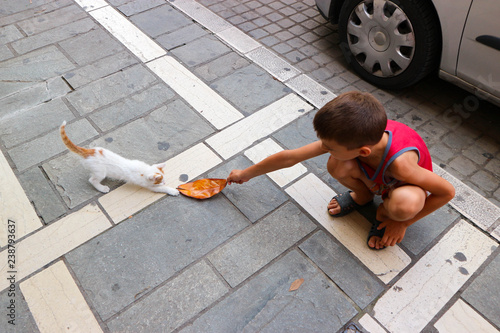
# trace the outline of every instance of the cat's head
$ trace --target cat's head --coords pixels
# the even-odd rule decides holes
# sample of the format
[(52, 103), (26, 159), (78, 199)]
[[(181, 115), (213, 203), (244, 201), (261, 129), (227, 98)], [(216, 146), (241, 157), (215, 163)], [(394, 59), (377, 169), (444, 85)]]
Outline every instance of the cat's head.
[(149, 182), (153, 185), (165, 185), (164, 180), (164, 173), (163, 168), (165, 167), (165, 163), (159, 163), (161, 164), (156, 164), (151, 166), (151, 169), (148, 174), (145, 175), (146, 178), (148, 182)]

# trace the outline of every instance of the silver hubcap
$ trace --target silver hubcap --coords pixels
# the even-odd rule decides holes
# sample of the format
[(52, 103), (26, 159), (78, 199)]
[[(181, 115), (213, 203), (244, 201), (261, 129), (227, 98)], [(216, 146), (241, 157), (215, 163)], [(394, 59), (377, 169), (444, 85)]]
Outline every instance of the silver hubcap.
[(395, 4), (391, 1), (381, 0), (365, 0), (358, 5), (352, 12), (349, 18), (347, 29), (349, 48), (358, 63), (368, 72), (373, 75), (380, 77), (391, 77), (402, 73), (410, 64), (414, 54), (415, 46), (415, 38), (413, 28), (406, 14)]

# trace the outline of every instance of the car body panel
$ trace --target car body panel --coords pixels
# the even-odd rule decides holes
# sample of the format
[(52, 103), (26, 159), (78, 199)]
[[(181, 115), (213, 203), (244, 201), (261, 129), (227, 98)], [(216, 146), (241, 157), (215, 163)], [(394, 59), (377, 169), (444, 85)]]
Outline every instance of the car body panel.
[(500, 6), (492, 6), (493, 0), (474, 0), (466, 23), (459, 54), (457, 69), (457, 76), (468, 82), (489, 93), (500, 96), (500, 49), (498, 44), (500, 43)]

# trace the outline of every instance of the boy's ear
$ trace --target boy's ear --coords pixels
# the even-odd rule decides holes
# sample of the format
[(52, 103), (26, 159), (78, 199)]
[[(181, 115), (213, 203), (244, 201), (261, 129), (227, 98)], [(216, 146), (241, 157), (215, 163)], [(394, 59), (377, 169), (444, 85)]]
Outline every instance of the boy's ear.
[(370, 155), (371, 153), (371, 148), (368, 147), (368, 146), (364, 146), (360, 148), (359, 149), (359, 155), (363, 157), (366, 157)]

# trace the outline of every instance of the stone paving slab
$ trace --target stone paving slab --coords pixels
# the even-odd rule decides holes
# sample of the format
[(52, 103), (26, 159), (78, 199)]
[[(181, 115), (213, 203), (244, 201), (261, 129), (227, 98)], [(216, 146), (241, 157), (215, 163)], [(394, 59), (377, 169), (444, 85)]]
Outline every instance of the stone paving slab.
[(290, 203), (287, 203), (260, 221), (260, 222), (244, 233), (233, 238), (227, 243), (210, 254), (207, 258), (221, 274), (231, 287), (235, 287), (245, 280), (316, 228), (316, 227), (297, 207)]
[[(251, 222), (255, 222), (264, 216), (268, 214), (281, 205), (288, 199), (267, 177), (260, 177), (254, 179), (244, 187), (238, 186), (231, 186), (225, 189), (225, 195)], [(222, 178), (226, 177), (232, 169), (243, 169), (251, 165), (251, 163), (246, 157), (238, 157), (207, 174), (209, 178)]]
[[(357, 312), (354, 308), (344, 297), (334, 284), (329, 280), (306, 259), (296, 251), (292, 251), (277, 261), (249, 282), (224, 299), (185, 327), (181, 332), (255, 332), (296, 331), (336, 331), (346, 323)], [(290, 284), (300, 278), (304, 278), (304, 283), (297, 291), (289, 292)]]
[(500, 327), (500, 300), (497, 296), (500, 291), (500, 255), (497, 255), (486, 267), (481, 275), (476, 279), (473, 282), (464, 292), (462, 296), (465, 301), (472, 306), (498, 327)]
[(154, 288), (171, 277), (177, 272), (197, 260), (241, 230), (249, 225), (248, 220), (223, 197), (219, 196), (210, 201), (199, 202), (195, 200), (181, 197), (168, 197), (78, 248), (66, 256), (68, 263), (88, 295), (91, 303), (104, 321), (108, 319), (136, 300), (141, 294)]
[(111, 332), (123, 332), (127, 331), (140, 332), (165, 332), (174, 330), (196, 315), (228, 292), (228, 288), (214, 272), (209, 265), (202, 261), (190, 267), (156, 290), (144, 300), (136, 303), (108, 322), (108, 326)]
[(363, 309), (368, 305), (384, 291), (384, 286), (379, 279), (367, 272), (362, 264), (360, 264), (355, 256), (341, 245), (334, 241), (324, 232), (322, 231), (316, 233), (302, 244), (299, 247), (318, 267), (334, 281), (336, 285), (354, 301), (359, 307)]

